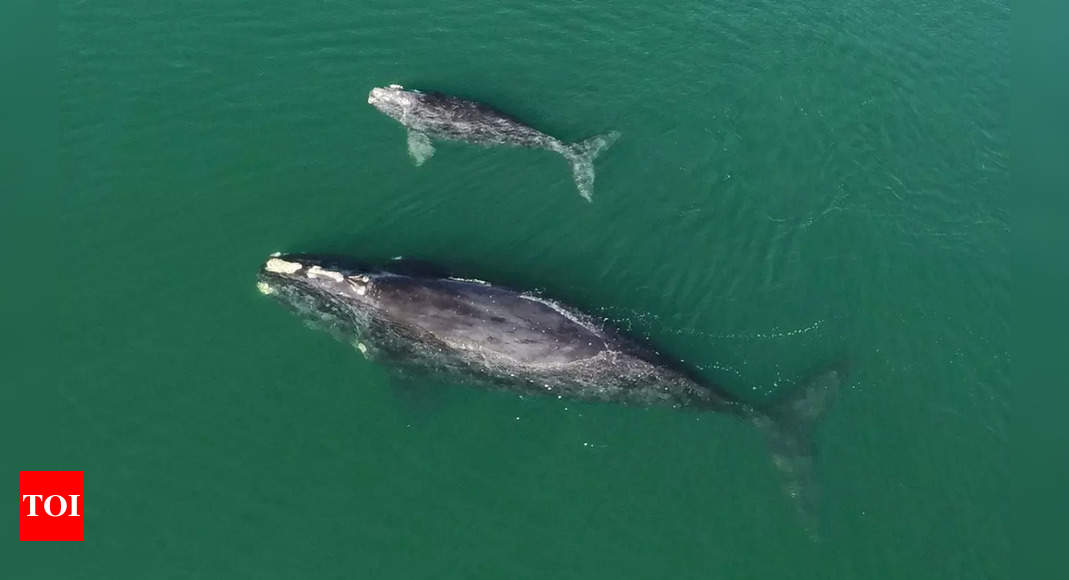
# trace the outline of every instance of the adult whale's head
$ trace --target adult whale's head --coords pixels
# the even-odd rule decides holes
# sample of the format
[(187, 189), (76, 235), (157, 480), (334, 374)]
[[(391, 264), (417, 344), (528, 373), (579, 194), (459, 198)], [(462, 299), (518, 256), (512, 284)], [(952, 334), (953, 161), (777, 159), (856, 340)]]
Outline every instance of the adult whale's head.
[(258, 274), (257, 287), (261, 293), (275, 298), (312, 322), (321, 323), (336, 330), (344, 330), (346, 334), (357, 329), (352, 327), (362, 325), (375, 306), (371, 294), (373, 270), (365, 265), (340, 257), (304, 254), (273, 254), (262, 265)]
[(403, 86), (396, 84), (392, 84), (383, 88), (376, 87), (371, 90), (368, 97), (368, 103), (387, 115), (397, 120), (402, 120), (412, 109), (418, 105), (418, 93), (404, 90)]

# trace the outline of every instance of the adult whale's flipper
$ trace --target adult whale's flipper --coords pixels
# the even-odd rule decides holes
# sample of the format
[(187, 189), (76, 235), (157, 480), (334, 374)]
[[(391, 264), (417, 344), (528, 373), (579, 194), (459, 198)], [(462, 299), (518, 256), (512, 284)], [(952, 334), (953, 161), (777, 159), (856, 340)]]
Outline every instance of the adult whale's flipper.
[(839, 389), (844, 373), (843, 368), (831, 368), (813, 375), (800, 389), (754, 418), (754, 422), (766, 433), (772, 452), (773, 463), (781, 474), (785, 491), (795, 501), (808, 532), (813, 539), (819, 539), (817, 514), (819, 490), (814, 473), (814, 466), (816, 451), (813, 441), (813, 431), (816, 423), (823, 415), (833, 395)]
[(595, 174), (593, 162), (596, 157), (615, 142), (620, 136), (620, 132), (615, 131), (602, 135), (596, 136), (574, 144), (562, 147), (559, 151), (571, 164), (574, 178), (579, 194), (590, 203), (592, 199)]
[(428, 159), (434, 155), (435, 149), (429, 136), (425, 133), (409, 129), (407, 139), (408, 151), (416, 166), (420, 166)]

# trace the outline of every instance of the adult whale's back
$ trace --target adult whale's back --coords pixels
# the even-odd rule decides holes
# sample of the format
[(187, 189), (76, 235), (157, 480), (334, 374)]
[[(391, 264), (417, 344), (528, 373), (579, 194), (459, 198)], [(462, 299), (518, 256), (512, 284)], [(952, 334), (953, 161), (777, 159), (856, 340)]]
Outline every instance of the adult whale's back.
[(375, 279), (379, 307), (385, 315), (426, 332), (446, 344), (461, 350), (481, 350), (484, 354), (521, 365), (548, 367), (566, 365), (592, 358), (607, 347), (606, 340), (595, 331), (553, 309), (545, 302), (489, 285), (464, 280), (416, 278), (405, 276), (386, 276)]
[(619, 137), (619, 133), (613, 132), (572, 144), (566, 144), (555, 138), (526, 125), (499, 111), (484, 104), (440, 93), (406, 90), (398, 84), (370, 90), (368, 103), (408, 128), (408, 151), (418, 166), (435, 154), (432, 139), (459, 141), (488, 146), (507, 146), (545, 149), (561, 154), (571, 165), (576, 186), (581, 196), (588, 201), (592, 200), (595, 175), (593, 160)]

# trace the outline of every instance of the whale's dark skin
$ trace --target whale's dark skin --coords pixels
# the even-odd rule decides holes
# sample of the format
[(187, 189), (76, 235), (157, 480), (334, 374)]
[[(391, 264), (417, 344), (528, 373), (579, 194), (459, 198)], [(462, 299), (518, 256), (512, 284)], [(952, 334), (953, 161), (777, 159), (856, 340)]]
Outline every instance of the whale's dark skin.
[(462, 375), (493, 379), (495, 385), (525, 393), (550, 393), (571, 398), (651, 405), (691, 406), (738, 413), (751, 413), (750, 408), (724, 391), (701, 384), (666, 358), (601, 325), (587, 315), (540, 297), (472, 280), (412, 276), (309, 256), (279, 256), (268, 261), (261, 272), (261, 288), (309, 315), (320, 319), (336, 332), (361, 345), (361, 350), (373, 357), (404, 361), (404, 365), (436, 369), (451, 369)]
[(417, 165), (421, 165), (434, 154), (433, 139), (465, 142), (485, 146), (506, 146), (545, 149), (563, 155), (571, 164), (577, 189), (584, 199), (591, 202), (595, 176), (593, 160), (620, 136), (616, 131), (573, 144), (568, 144), (528, 126), (497, 110), (483, 104), (440, 93), (408, 90), (399, 85), (372, 88), (368, 97), (368, 103), (407, 128), (409, 153)]
[(576, 310), (538, 296), (474, 280), (413, 275), (360, 265), (347, 259), (305, 255), (276, 255), (266, 261), (259, 273), (258, 289), (320, 324), (370, 358), (438, 374), (445, 373), (467, 380), (521, 393), (641, 405), (666, 405), (727, 413), (751, 422), (770, 435), (776, 466), (785, 474), (788, 493), (805, 505), (812, 502), (810, 480), (812, 450), (809, 444), (808, 427), (823, 409), (825, 397), (839, 384), (839, 370), (825, 371), (803, 389), (801, 395), (768, 408), (757, 408), (698, 378), (665, 357)]

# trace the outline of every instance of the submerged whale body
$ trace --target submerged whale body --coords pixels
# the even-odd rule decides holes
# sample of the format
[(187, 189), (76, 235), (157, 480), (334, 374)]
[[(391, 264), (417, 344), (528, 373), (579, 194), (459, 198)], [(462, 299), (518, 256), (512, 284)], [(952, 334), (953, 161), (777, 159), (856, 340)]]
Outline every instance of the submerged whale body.
[(833, 369), (818, 373), (791, 397), (767, 408), (756, 407), (699, 378), (651, 350), (574, 309), (545, 298), (476, 280), (397, 273), (397, 269), (374, 268), (341, 258), (293, 254), (271, 256), (259, 270), (258, 288), (354, 347), (371, 359), (521, 393), (641, 405), (664, 405), (725, 413), (752, 423), (767, 434), (788, 494), (796, 499), (807, 522), (815, 502), (810, 429), (841, 381), (841, 371)]
[(588, 201), (592, 200), (594, 177), (593, 160), (619, 137), (619, 133), (613, 132), (595, 137), (570, 145), (523, 124), (483, 104), (437, 93), (406, 90), (401, 85), (391, 85), (381, 88), (372, 88), (367, 102), (408, 128), (408, 151), (417, 165), (421, 165), (434, 154), (432, 139), (459, 141), (488, 146), (499, 145), (546, 149), (560, 154), (566, 158), (572, 166), (573, 176), (579, 193)]

